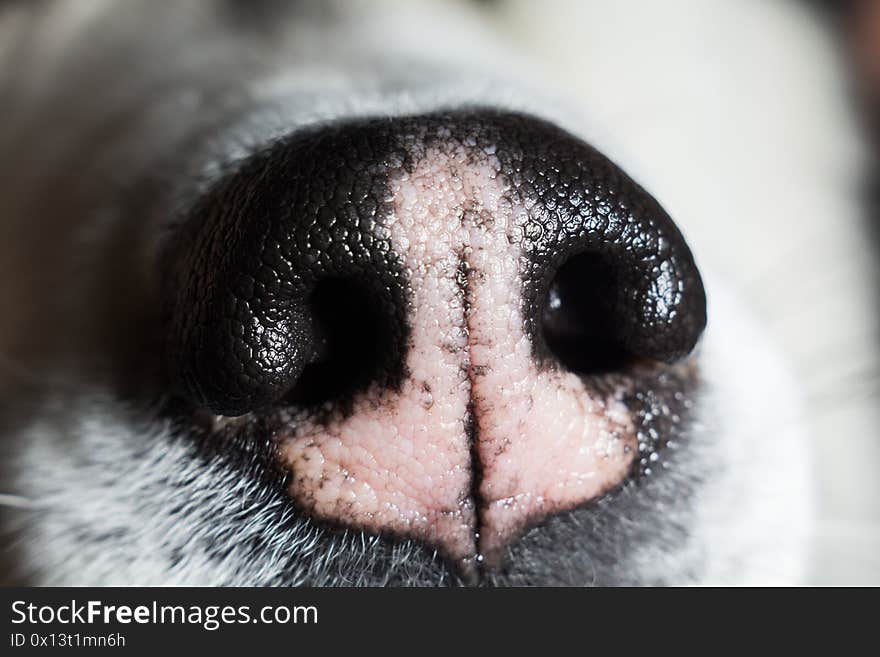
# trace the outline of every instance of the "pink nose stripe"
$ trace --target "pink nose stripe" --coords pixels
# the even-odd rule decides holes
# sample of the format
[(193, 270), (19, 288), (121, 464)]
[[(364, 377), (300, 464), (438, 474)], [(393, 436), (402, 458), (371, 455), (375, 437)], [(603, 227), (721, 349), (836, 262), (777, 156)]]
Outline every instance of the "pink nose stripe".
[(421, 539), (438, 546), (449, 558), (468, 561), (481, 555), (494, 560), (503, 546), (537, 518), (577, 506), (620, 484), (630, 471), (636, 451), (635, 431), (618, 392), (597, 398), (574, 374), (536, 368), (531, 344), (523, 328), (521, 279), (523, 226), (529, 213), (510, 193), (491, 148), (475, 157), (473, 148), (445, 144), (423, 152), (412, 172), (399, 168), (390, 183), (394, 211), (383, 227), (403, 263), (409, 284), (411, 339), (406, 358), (407, 377), (399, 391), (372, 389), (363, 393), (344, 417), (309, 415), (294, 418), (281, 441), (281, 457), (292, 472), (290, 492), (300, 506), (318, 518), (359, 528)]

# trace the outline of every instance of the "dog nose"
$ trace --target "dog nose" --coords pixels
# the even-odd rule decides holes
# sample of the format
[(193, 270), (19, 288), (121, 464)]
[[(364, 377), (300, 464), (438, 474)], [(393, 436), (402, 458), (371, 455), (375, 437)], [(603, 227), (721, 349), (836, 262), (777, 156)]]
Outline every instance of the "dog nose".
[(705, 295), (698, 270), (681, 233), (657, 201), (597, 150), (562, 130), (533, 117), (490, 110), (471, 110), (391, 119), (360, 119), (297, 131), (255, 155), (213, 186), (194, 206), (167, 251), (168, 368), (179, 390), (198, 406), (223, 415), (262, 413), (279, 418), (274, 435), (280, 460), (290, 471), (290, 492), (299, 509), (332, 524), (427, 541), (455, 560), (490, 559), (525, 528), (546, 516), (589, 502), (628, 479), (638, 456), (638, 429), (626, 396), (636, 373), (675, 364), (691, 353), (706, 323)]

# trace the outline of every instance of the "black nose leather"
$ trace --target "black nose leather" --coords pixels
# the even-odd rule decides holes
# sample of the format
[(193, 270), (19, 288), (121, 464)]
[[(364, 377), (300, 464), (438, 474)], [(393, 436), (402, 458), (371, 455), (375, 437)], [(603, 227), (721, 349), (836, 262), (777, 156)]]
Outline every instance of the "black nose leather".
[(706, 301), (700, 275), (681, 233), (657, 201), (598, 151), (557, 127), (530, 116), (486, 110), (471, 110), (391, 119), (360, 119), (297, 131), (256, 154), (216, 184), (195, 205), (167, 248), (168, 369), (181, 391), (196, 404), (221, 414), (236, 415), (264, 408), (303, 386), (311, 364), (331, 362), (331, 376), (350, 388), (376, 380), (392, 386), (401, 376), (408, 335), (407, 283), (385, 224), (392, 211), (388, 180), (392, 172), (407, 172), (428, 147), (453, 141), (497, 159), (512, 196), (529, 214), (522, 228), (522, 315), (536, 358), (585, 373), (622, 367), (632, 358), (672, 362), (690, 353), (706, 324)]

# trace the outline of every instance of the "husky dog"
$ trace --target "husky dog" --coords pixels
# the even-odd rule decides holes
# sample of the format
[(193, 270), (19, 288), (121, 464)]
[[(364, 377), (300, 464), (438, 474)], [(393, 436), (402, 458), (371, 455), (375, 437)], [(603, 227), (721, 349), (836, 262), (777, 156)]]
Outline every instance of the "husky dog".
[(231, 1), (160, 3), (96, 1), (8, 2), (0, 6), (0, 417), (2, 530), (7, 581), (40, 584), (364, 585), (544, 585), (771, 584), (814, 581), (836, 546), (816, 540), (830, 518), (822, 493), (844, 481), (860, 481), (857, 495), (878, 500), (865, 457), (877, 420), (848, 379), (876, 364), (871, 259), (850, 183), (863, 163), (859, 140), (845, 112), (835, 55), (818, 23), (800, 6), (755, 1), (473, 4)]

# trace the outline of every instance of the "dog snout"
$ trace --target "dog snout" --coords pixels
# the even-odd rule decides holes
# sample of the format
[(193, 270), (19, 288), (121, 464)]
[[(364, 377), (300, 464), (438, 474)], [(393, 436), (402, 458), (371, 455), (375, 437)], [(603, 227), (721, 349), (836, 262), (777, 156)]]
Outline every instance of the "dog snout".
[(226, 416), (261, 412), (281, 416), (274, 431), (279, 459), (291, 472), (289, 492), (300, 509), (329, 523), (425, 540), (462, 563), (492, 562), (511, 539), (548, 514), (574, 508), (621, 484), (639, 459), (639, 427), (627, 400), (632, 371), (676, 365), (692, 351), (706, 323), (705, 295), (699, 273), (684, 238), (658, 202), (597, 150), (558, 128), (531, 116), (476, 109), (399, 118), (360, 119), (300, 130), (251, 157), (199, 199), (168, 249), (165, 290), (168, 306), (168, 368), (177, 389), (195, 405)]

